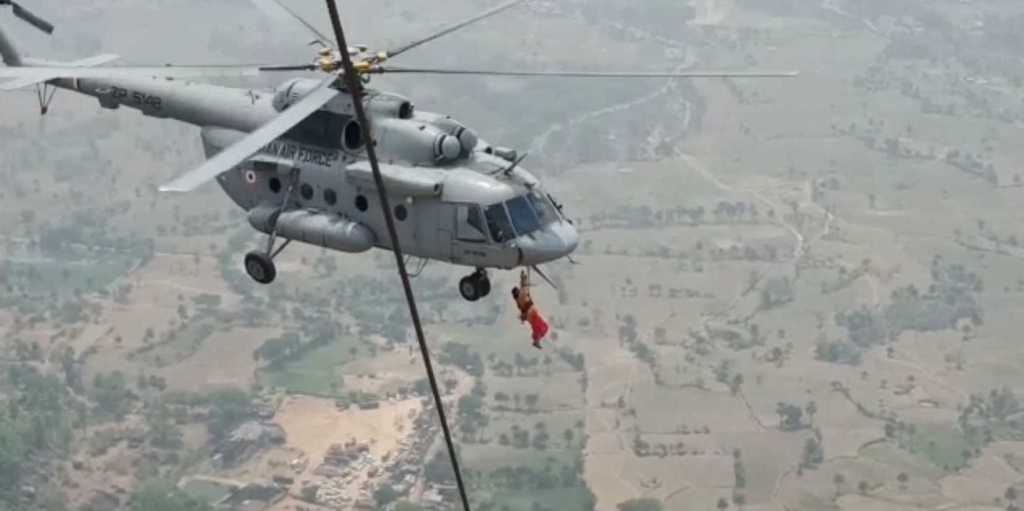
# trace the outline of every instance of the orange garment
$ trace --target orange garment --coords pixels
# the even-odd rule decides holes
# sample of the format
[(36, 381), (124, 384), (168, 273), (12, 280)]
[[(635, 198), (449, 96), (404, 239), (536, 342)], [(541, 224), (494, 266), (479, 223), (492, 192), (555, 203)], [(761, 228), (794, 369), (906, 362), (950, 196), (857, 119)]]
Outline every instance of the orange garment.
[(549, 325), (533, 302), (528, 289), (528, 280), (524, 271), (521, 278), (521, 284), (515, 297), (516, 303), (520, 311), (520, 321), (530, 323), (532, 333), (533, 345), (539, 348), (541, 339), (545, 337), (549, 331)]

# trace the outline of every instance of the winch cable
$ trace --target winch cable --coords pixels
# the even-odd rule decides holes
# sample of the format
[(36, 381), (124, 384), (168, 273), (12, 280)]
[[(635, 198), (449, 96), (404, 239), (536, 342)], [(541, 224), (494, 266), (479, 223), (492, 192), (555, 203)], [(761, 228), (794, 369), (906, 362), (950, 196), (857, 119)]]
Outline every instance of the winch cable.
[(410, 281), (406, 268), (386, 191), (376, 155), (375, 146), (362, 100), (363, 88), (352, 62), (338, 13), (335, 0), (325, 0), (343, 63), (346, 86), (353, 98), (353, 104), (357, 119), (360, 124), (367, 155), (378, 192), (392, 247), (402, 282), (410, 314), (421, 352), (452, 466), (464, 511), (471, 511), (457, 455), (444, 409), (438, 384), (432, 365)]

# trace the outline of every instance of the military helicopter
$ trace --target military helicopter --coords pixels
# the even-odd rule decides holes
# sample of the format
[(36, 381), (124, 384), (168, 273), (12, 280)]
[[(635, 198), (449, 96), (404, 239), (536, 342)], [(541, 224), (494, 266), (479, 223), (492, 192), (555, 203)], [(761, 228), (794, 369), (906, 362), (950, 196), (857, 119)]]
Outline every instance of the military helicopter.
[[(370, 192), (378, 190), (371, 166), (378, 164), (401, 247), (407, 255), (475, 269), (458, 283), (461, 296), (472, 302), (490, 294), (489, 270), (529, 268), (571, 256), (579, 242), (579, 234), (563, 207), (521, 163), (527, 155), (490, 143), (449, 115), (417, 110), (410, 98), (367, 87), (357, 100), (345, 85), (342, 61), (347, 59), (363, 85), (375, 74), (418, 74), (600, 78), (787, 77), (796, 72), (628, 72), (514, 71), (391, 66), (385, 62), (417, 47), (524, 2), (513, 0), (392, 50), (373, 52), (363, 45), (343, 49), (278, 0), (256, 0), (261, 7), (283, 13), (305, 26), (322, 46), (313, 62), (291, 65), (218, 65), (102, 66), (118, 56), (102, 55), (68, 63), (23, 58), (0, 29), (0, 55), (7, 66), (0, 69), (0, 91), (36, 86), (42, 115), (46, 113), (56, 87), (96, 98), (102, 108), (130, 107), (149, 117), (178, 120), (199, 127), (207, 162), (160, 187), (163, 192), (189, 192), (215, 179), (227, 196), (247, 213), (250, 226), (268, 235), (266, 248), (246, 253), (243, 266), (251, 278), (262, 285), (273, 282), (277, 274), (274, 260), (292, 240), (348, 253), (393, 248), (385, 230), (387, 217)], [(271, 72), (320, 72), (323, 78), (291, 78), (272, 90), (224, 87), (189, 80), (197, 78), (251, 76)], [(50, 34), (54, 27), (12, 0), (0, 0), (0, 6), (11, 5), (17, 17)], [(373, 142), (372, 152), (366, 149), (367, 134)], [(375, 153), (380, 159), (372, 162), (368, 153)]]

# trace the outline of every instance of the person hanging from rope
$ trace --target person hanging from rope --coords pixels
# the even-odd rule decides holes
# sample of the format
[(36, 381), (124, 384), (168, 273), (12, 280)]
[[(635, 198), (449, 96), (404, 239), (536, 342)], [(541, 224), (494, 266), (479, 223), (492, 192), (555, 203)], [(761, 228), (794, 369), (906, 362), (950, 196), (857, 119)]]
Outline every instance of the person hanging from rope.
[(512, 295), (520, 312), (520, 322), (529, 322), (532, 330), (532, 345), (538, 349), (542, 349), (540, 342), (547, 334), (549, 330), (549, 326), (547, 322), (540, 313), (533, 301), (529, 289), (529, 277), (526, 270), (521, 270), (520, 287), (513, 287), (512, 291)]

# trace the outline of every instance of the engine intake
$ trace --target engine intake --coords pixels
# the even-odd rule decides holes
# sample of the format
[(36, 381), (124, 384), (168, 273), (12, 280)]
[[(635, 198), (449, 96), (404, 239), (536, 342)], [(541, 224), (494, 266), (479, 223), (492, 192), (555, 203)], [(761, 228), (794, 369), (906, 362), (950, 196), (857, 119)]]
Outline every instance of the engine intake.
[(449, 116), (430, 112), (417, 112), (416, 118), (440, 129), (446, 133), (453, 136), (459, 141), (461, 149), (461, 156), (465, 157), (472, 153), (478, 144), (479, 139), (476, 133), (458, 121)]
[(409, 99), (395, 94), (387, 93), (378, 93), (368, 98), (366, 105), (369, 112), (378, 116), (400, 119), (409, 119), (413, 118), (415, 108)]
[(462, 156), (462, 145), (456, 137), (448, 134), (436, 126), (415, 121), (385, 118), (375, 122), (375, 129), (380, 149), (387, 157), (416, 165), (434, 166), (454, 162)]

